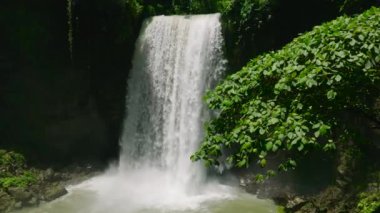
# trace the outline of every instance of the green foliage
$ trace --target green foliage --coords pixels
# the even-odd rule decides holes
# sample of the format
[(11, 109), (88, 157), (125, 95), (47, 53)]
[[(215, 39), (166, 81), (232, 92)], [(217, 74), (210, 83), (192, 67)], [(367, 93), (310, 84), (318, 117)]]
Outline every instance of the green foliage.
[(130, 9), (127, 11), (131, 12), (131, 16), (135, 18), (139, 16), (142, 12), (144, 8), (142, 4), (139, 0), (126, 0), (125, 3), (128, 9)]
[(181, 1), (182, 5), (181, 9), (182, 8), (187, 8), (190, 10), (186, 11), (186, 10), (183, 12), (192, 14), (199, 13), (213, 13), (217, 12), (224, 13), (228, 12), (231, 8), (232, 4), (237, 1), (231, 0), (193, 0), (189, 1)]
[(360, 200), (357, 206), (357, 211), (360, 213), (373, 213), (379, 210), (380, 210), (380, 192), (374, 193), (364, 193), (360, 194)]
[(252, 57), (272, 47), (273, 43), (272, 40), (274, 36), (270, 29), (273, 25), (273, 13), (277, 6), (276, 4), (277, 0), (246, 0), (238, 1), (218, 1), (220, 5), (217, 5), (218, 10), (217, 11), (222, 13), (222, 22), (225, 33), (226, 49), (226, 55), (229, 60), (229, 64), (232, 70), (238, 69)]
[[(272, 170), (267, 170), (265, 174), (259, 174), (255, 175), (254, 180), (257, 184), (263, 183), (270, 178), (276, 175), (276, 172)], [(262, 161), (266, 161), (264, 158)], [(266, 165), (262, 165), (260, 166), (264, 166)]]
[(25, 160), (24, 156), (18, 153), (12, 152), (8, 152), (4, 150), (0, 150), (0, 188), (17, 187), (25, 187), (37, 181), (36, 172), (26, 169)]
[(224, 6), (219, 8), (219, 11), (223, 13), (229, 19), (225, 21), (227, 21), (229, 25), (233, 25), (241, 34), (245, 31), (251, 31), (253, 27), (253, 29), (259, 29), (262, 22), (266, 20), (275, 1), (273, 0), (245, 0), (241, 1), (220, 1), (219, 4)]
[[(213, 13), (218, 12), (226, 14), (232, 9), (233, 5), (238, 3), (240, 1), (230, 0), (178, 0), (166, 1), (162, 0), (156, 1), (129, 0), (123, 0), (132, 10), (130, 11), (137, 11), (134, 13), (139, 14), (144, 13), (145, 16), (150, 16), (162, 14), (170, 15), (175, 14), (196, 14)], [(260, 1), (264, 1), (262, 0), (258, 0), (254, 2)], [(251, 1), (244, 1), (248, 3)], [(249, 6), (249, 4), (246, 5)]]
[(373, 5), (379, 4), (372, 0), (332, 0), (332, 2), (334, 2), (341, 13), (350, 14), (356, 13), (359, 11), (363, 11), (363, 8), (368, 8), (368, 6)]
[(245, 0), (243, 1), (236, 1), (235, 0), (234, 5), (238, 5), (238, 6), (240, 9), (240, 18), (239, 20), (242, 24), (248, 21), (255, 11), (262, 11), (264, 7), (265, 7), (272, 1), (266, 0), (257, 0), (253, 1), (249, 0)]
[(216, 7), (218, 12), (219, 11), (221, 13), (226, 13), (231, 10), (231, 8), (233, 4), (236, 1), (230, 0), (220, 0), (216, 2)]
[(12, 176), (0, 178), (0, 188), (16, 187), (20, 187), (24, 188), (31, 184), (36, 182), (37, 180), (36, 174), (34, 172), (30, 171), (26, 171), (22, 174), (17, 176)]
[(366, 111), (369, 107), (369, 100), (379, 93), (380, 73), (380, 9), (374, 8), (356, 17), (342, 17), (330, 22), (314, 28), (312, 31), (300, 36), (280, 50), (262, 55), (252, 60), (240, 71), (230, 76), (213, 91), (207, 94), (206, 101), (209, 107), (218, 112), (218, 116), (207, 125), (207, 134), (201, 147), (190, 159), (195, 160), (204, 160), (207, 165), (219, 164), (222, 153), (226, 156), (226, 163), (236, 167), (248, 167), (253, 160), (261, 167), (266, 167), (268, 154), (284, 151), (294, 157), (286, 160), (277, 166), (280, 171), (285, 171), (290, 168), (295, 168), (297, 164), (294, 158), (300, 154), (305, 154), (314, 149), (320, 149), (327, 151), (335, 149), (338, 138), (331, 133), (338, 128), (344, 129), (344, 125), (340, 122), (339, 115), (344, 110), (355, 110)]
[(285, 213), (286, 211), (285, 212), (285, 207), (283, 206), (278, 206), (277, 209), (277, 213)]
[(4, 150), (0, 150), (0, 168), (2, 168), (2, 170), (7, 170), (23, 168), (25, 164), (25, 160), (24, 156), (18, 153), (12, 152), (8, 152)]

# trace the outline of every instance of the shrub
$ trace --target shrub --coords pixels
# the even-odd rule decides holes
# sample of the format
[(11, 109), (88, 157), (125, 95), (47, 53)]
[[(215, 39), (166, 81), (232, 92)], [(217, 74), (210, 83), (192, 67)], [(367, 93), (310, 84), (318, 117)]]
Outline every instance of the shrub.
[(0, 150), (0, 169), (3, 170), (2, 172), (8, 171), (15, 170), (22, 168), (25, 166), (25, 160), (24, 156), (18, 153), (12, 152), (8, 152), (4, 150)]
[(23, 174), (14, 176), (11, 176), (0, 178), (0, 188), (17, 187), (18, 187), (24, 188), (31, 184), (36, 182), (37, 180), (36, 174), (34, 172), (30, 171), (24, 171)]
[[(286, 152), (293, 156), (278, 165), (278, 169), (282, 171), (296, 166), (295, 155), (308, 153), (311, 149), (322, 149), (326, 151), (334, 149), (339, 138), (332, 133), (339, 128), (344, 131), (344, 126), (340, 119), (340, 113), (347, 110), (369, 111), (372, 98), (379, 94), (380, 76), (380, 8), (373, 8), (356, 17), (343, 16), (335, 20), (316, 27), (312, 31), (300, 36), (280, 50), (262, 55), (252, 60), (240, 71), (230, 76), (215, 89), (206, 95), (206, 101), (209, 107), (217, 112), (218, 116), (208, 124), (206, 137), (200, 149), (192, 156), (192, 160), (204, 160), (207, 165), (219, 164), (223, 161), (235, 167), (247, 167), (253, 160), (262, 167), (266, 166), (268, 153), (275, 153), (281, 150)], [(221, 160), (222, 153), (226, 156), (226, 160)]]
[(37, 182), (36, 172), (26, 169), (25, 159), (24, 156), (18, 153), (10, 151), (10, 152), (4, 150), (0, 150), (0, 188), (17, 187), (22, 187), (24, 188), (33, 183)]
[(378, 193), (364, 193), (360, 194), (360, 200), (357, 206), (357, 211), (361, 213), (372, 213), (377, 211), (380, 210), (380, 192), (376, 192)]

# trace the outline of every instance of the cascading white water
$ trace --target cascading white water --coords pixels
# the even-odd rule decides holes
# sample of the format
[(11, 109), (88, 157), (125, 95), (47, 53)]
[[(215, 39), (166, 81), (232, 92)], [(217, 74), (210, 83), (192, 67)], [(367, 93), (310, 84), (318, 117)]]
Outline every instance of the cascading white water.
[(190, 156), (197, 148), (203, 136), (203, 125), (210, 115), (202, 102), (202, 97), (208, 88), (212, 88), (220, 77), (225, 65), (222, 55), (222, 46), (223, 42), (218, 14), (210, 15), (184, 16), (158, 16), (145, 21), (142, 31), (136, 45), (133, 66), (128, 83), (127, 111), (122, 135), (120, 141), (122, 149), (119, 165), (111, 168), (106, 173), (69, 188), (69, 194), (53, 202), (34, 209), (25, 209), (20, 213), (163, 213), (229, 213), (233, 212), (250, 213), (267, 213), (277, 211), (272, 202), (258, 200), (253, 196), (240, 191), (237, 187), (226, 186), (210, 180), (205, 181), (205, 172), (203, 166), (190, 161)]
[(223, 39), (218, 14), (210, 15), (184, 16), (162, 16), (154, 17), (145, 21), (142, 31), (136, 45), (133, 66), (128, 83), (127, 114), (121, 139), (122, 152), (120, 162), (120, 169), (128, 170), (133, 168), (158, 170), (164, 174), (170, 184), (170, 188), (177, 187), (185, 187), (194, 190), (196, 185), (200, 185), (202, 181), (203, 168), (197, 164), (190, 161), (190, 156), (198, 147), (203, 135), (203, 123), (209, 117), (202, 100), (205, 90), (210, 88), (219, 78), (225, 67), (222, 51)]

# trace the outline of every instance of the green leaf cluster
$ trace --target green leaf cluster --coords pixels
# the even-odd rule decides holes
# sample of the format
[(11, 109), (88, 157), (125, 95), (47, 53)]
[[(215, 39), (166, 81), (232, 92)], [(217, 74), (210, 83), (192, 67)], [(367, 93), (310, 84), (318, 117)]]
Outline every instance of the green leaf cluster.
[(14, 170), (22, 168), (25, 166), (25, 160), (24, 156), (18, 153), (14, 152), (8, 152), (4, 150), (0, 150), (0, 168), (3, 170), (8, 170), (6, 171), (13, 170)]
[(379, 210), (380, 210), (380, 192), (375, 192), (373, 193), (364, 193), (360, 194), (360, 200), (357, 206), (357, 211), (361, 213), (373, 213)]
[(19, 187), (24, 188), (33, 183), (37, 182), (37, 180), (36, 173), (35, 173), (31, 171), (24, 171), (21, 175), (5, 177), (0, 177), (0, 188), (17, 187)]
[(31, 184), (37, 182), (37, 177), (36, 172), (26, 169), (25, 159), (23, 155), (12, 151), (0, 150), (0, 188), (17, 187), (26, 187)]
[[(293, 156), (300, 154), (305, 154), (314, 149), (320, 149), (327, 151), (335, 149), (337, 140), (332, 131), (343, 126), (339, 116), (342, 111), (349, 110), (356, 110), (365, 111), (369, 109), (369, 100), (379, 93), (380, 77), (380, 8), (372, 8), (362, 14), (355, 17), (344, 16), (332, 21), (316, 27), (311, 31), (298, 37), (279, 51), (266, 53), (252, 60), (240, 71), (230, 76), (206, 96), (207, 105), (218, 114), (207, 126), (207, 134), (201, 147), (190, 159), (195, 160), (204, 160), (207, 165), (226, 163), (236, 167), (248, 167), (251, 162), (255, 162), (261, 167), (266, 167), (268, 154), (284, 151)], [(296, 167), (297, 163), (292, 157), (278, 165), (278, 170), (285, 170)]]

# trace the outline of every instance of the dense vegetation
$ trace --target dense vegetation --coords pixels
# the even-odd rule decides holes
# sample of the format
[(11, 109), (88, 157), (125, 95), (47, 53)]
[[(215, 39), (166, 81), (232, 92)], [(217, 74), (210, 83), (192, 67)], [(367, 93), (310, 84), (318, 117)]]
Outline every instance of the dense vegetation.
[(357, 207), (357, 211), (361, 213), (369, 213), (376, 212), (376, 210), (380, 209), (380, 192), (376, 192), (378, 193), (367, 194), (365, 193), (360, 195), (361, 199), (362, 198), (359, 202)]
[(192, 156), (193, 160), (203, 159), (209, 165), (218, 164), (225, 160), (227, 164), (238, 167), (247, 167), (251, 162), (255, 162), (262, 167), (266, 166), (268, 156), (281, 151), (288, 153), (289, 158), (284, 159), (277, 167), (281, 171), (296, 167), (296, 157), (316, 149), (327, 151), (335, 149), (339, 143), (344, 143), (347, 139), (348, 126), (342, 121), (342, 115), (351, 111), (356, 111), (368, 113), (379, 94), (380, 76), (380, 9), (374, 8), (354, 18), (344, 16), (315, 28), (311, 31), (295, 39), (281, 50), (264, 54), (252, 60), (240, 71), (230, 76), (212, 92), (208, 93), (206, 100), (210, 108), (217, 111), (218, 115), (207, 127), (207, 136), (199, 151)]
[(24, 188), (31, 184), (36, 182), (37, 178), (35, 172), (31, 170), (26, 169), (25, 158), (21, 154), (13, 152), (8, 152), (4, 150), (0, 150), (0, 190), (5, 189), (11, 187), (20, 187)]

